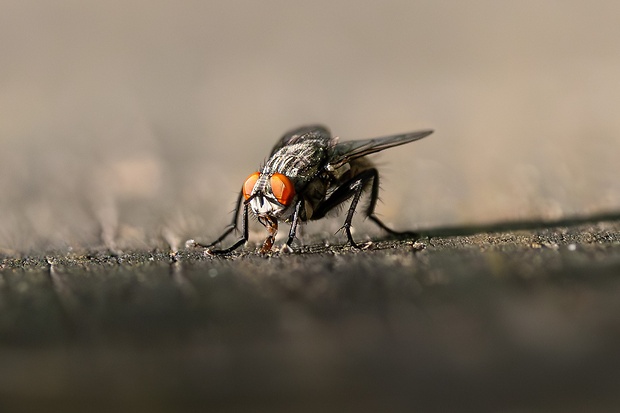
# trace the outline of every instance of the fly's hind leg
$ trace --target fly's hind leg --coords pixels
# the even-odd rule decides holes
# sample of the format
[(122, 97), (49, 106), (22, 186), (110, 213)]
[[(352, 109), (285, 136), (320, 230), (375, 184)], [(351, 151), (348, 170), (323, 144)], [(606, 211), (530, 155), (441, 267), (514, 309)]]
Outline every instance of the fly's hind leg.
[(374, 213), (374, 212), (378, 198), (379, 190), (379, 178), (377, 169), (373, 168), (364, 172), (369, 172), (372, 176), (373, 181), (371, 191), (370, 202), (367, 209), (366, 213), (367, 217), (371, 219), (375, 224), (390, 234), (394, 236), (403, 237), (408, 237), (417, 239), (421, 236), (418, 233), (409, 231), (396, 231), (390, 228), (381, 221)]

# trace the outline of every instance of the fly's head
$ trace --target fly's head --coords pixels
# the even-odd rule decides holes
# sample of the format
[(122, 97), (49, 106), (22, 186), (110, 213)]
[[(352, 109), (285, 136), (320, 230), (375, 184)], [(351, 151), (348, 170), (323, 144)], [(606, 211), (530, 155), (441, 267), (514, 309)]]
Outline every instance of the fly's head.
[(270, 173), (264, 170), (263, 172), (256, 172), (250, 175), (246, 180), (243, 186), (243, 195), (245, 199), (245, 204), (249, 203), (251, 209), (261, 222), (272, 222), (281, 217), (292, 204), (296, 194), (294, 185), (290, 178), (283, 174), (279, 173)]

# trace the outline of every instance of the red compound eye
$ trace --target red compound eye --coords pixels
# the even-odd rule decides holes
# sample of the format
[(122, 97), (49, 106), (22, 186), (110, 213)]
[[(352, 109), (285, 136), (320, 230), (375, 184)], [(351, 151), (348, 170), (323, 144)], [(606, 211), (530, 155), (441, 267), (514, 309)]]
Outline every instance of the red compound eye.
[(295, 191), (294, 186), (288, 177), (280, 173), (276, 173), (271, 176), (270, 180), (272, 192), (275, 197), (280, 204), (287, 206), (291, 203), (295, 195)]
[(260, 176), (260, 172), (255, 172), (248, 177), (244, 183), (243, 188), (243, 195), (246, 200), (250, 197), (253, 189), (256, 183)]

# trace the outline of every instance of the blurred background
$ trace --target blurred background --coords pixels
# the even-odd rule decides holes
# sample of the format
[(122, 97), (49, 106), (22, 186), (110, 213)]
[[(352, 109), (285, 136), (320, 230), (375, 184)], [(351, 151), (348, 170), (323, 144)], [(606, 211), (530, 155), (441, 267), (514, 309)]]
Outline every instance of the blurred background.
[[(306, 123), (324, 122), (341, 139), (361, 139), (425, 128), (437, 130), (428, 139), (378, 155), (383, 191), (378, 213), (396, 228), (420, 228), (525, 219), (547, 219), (620, 210), (620, 184), (617, 157), (620, 152), (620, 46), (619, 3), (612, 1), (576, 1), (526, 0), (518, 2), (417, 0), (288, 2), (284, 1), (169, 1), (109, 0), (104, 2), (0, 0), (0, 213), (0, 251), (6, 254), (40, 250), (100, 247), (143, 248), (182, 243), (189, 237), (208, 242), (228, 224), (236, 195), (245, 177), (257, 169), (284, 131)], [(341, 218), (322, 225), (341, 226)]]

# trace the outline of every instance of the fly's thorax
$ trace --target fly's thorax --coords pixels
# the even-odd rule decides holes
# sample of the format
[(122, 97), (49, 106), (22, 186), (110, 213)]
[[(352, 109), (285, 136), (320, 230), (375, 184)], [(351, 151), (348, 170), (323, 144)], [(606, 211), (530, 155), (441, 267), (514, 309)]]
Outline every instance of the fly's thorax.
[(313, 178), (327, 159), (327, 152), (325, 142), (321, 140), (311, 139), (282, 147), (271, 156), (266, 163), (264, 170), (273, 173), (281, 173), (294, 180), (300, 185)]

